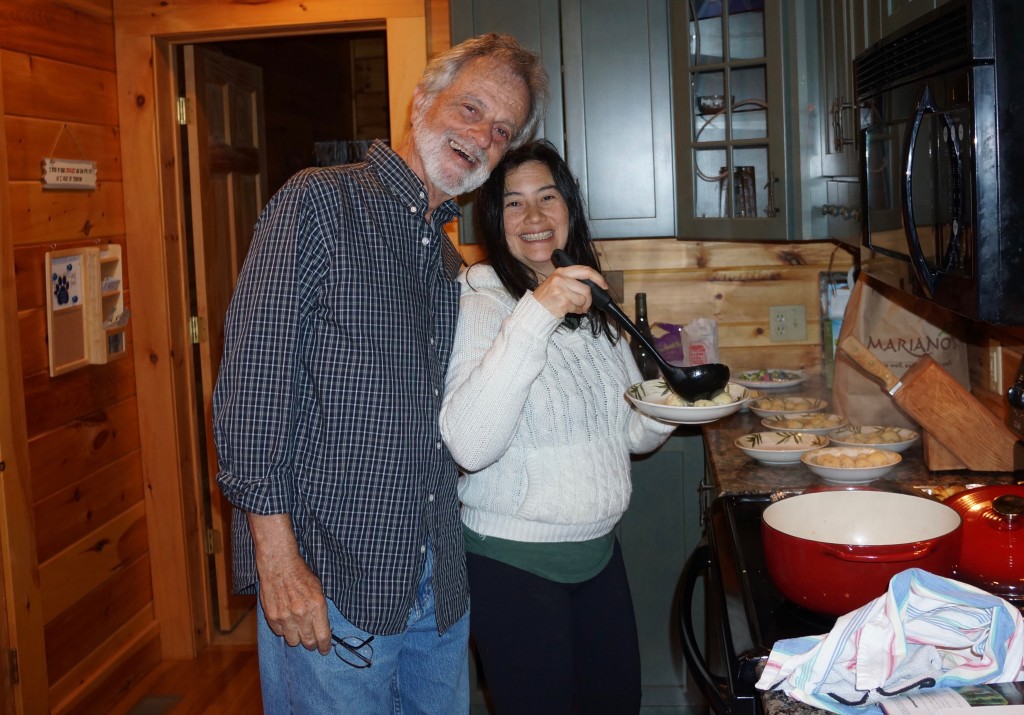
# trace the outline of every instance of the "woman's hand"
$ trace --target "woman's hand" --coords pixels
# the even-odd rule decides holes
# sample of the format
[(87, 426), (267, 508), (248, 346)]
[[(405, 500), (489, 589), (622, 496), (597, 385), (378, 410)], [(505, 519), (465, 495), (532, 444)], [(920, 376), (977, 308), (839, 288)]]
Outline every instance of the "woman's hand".
[(581, 281), (588, 280), (607, 290), (608, 284), (600, 273), (592, 268), (582, 265), (574, 265), (555, 269), (533, 292), (534, 297), (551, 313), (558, 318), (564, 318), (567, 313), (584, 314), (590, 309), (592, 302), (591, 288)]

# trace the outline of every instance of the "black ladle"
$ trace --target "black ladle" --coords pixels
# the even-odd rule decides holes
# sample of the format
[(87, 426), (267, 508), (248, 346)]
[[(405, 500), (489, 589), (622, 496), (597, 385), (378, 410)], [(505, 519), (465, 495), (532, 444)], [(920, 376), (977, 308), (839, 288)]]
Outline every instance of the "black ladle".
[[(666, 382), (673, 392), (690, 402), (707, 397), (727, 386), (731, 374), (727, 365), (716, 363), (687, 367), (676, 366), (667, 362), (614, 301), (607, 292), (589, 280), (582, 280), (590, 287), (593, 303), (613, 316), (626, 331), (636, 340), (640, 342), (657, 363)], [(563, 249), (556, 249), (552, 255), (552, 261), (556, 267), (565, 267), (577, 264)]]

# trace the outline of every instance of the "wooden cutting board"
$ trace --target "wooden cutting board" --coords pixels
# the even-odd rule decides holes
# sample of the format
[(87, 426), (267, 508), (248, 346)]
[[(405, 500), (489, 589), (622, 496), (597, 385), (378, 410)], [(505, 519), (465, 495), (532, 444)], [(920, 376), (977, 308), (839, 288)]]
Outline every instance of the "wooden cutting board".
[(1019, 438), (943, 368), (929, 356), (923, 356), (899, 378), (858, 340), (850, 335), (839, 345), (861, 368), (881, 380), (895, 402), (926, 431), (971, 471), (1013, 471), (1015, 449)]

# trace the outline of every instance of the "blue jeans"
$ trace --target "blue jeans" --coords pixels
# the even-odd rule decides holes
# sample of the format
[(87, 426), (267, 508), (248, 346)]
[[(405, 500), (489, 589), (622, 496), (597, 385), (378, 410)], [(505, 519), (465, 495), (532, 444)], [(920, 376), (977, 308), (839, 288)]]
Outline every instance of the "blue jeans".
[[(313, 715), (339, 714), (344, 715), (456, 715), (469, 712), (468, 644), (469, 620), (468, 612), (444, 634), (438, 634), (431, 581), (432, 555), (428, 547), (427, 559), (416, 600), (403, 633), (388, 636), (376, 635), (372, 642), (372, 666), (358, 669), (340, 659), (333, 650), (326, 657), (300, 646), (291, 647), (269, 629), (262, 608), (258, 604), (258, 646), (262, 695), (265, 715), (283, 715), (290, 713)], [(339, 638), (365, 640), (371, 634), (354, 626), (343, 616), (332, 601), (328, 600), (329, 619), (332, 631)]]

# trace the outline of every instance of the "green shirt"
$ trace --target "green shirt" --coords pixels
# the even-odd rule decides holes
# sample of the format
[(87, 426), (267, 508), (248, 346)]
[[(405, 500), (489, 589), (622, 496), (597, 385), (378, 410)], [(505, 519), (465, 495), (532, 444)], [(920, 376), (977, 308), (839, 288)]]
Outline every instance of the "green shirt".
[(613, 552), (615, 540), (614, 531), (595, 539), (579, 542), (559, 542), (543, 543), (523, 542), (482, 535), (464, 526), (465, 547), (468, 552), (499, 561), (549, 580), (561, 583), (578, 583), (594, 577), (607, 565)]

